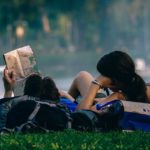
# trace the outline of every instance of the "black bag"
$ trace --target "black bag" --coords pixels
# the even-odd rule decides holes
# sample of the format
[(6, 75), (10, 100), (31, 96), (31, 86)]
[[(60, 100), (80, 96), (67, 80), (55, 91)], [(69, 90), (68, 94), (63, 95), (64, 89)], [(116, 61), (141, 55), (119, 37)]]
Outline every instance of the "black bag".
[(95, 112), (88, 110), (78, 110), (74, 112), (73, 112), (71, 116), (72, 118), (72, 128), (76, 130), (83, 131), (94, 131), (99, 130), (98, 126), (99, 122), (98, 116)]
[(0, 99), (0, 129), (4, 128), (6, 124), (6, 120), (7, 114), (10, 109), (12, 106), (12, 104), (14, 104), (20, 101), (25, 100), (29, 98), (31, 99), (29, 100), (33, 99), (31, 100), (38, 99), (33, 97), (30, 96), (30, 97), (26, 95), (22, 95), (24, 96), (19, 96), (4, 98)]
[(15, 131), (23, 132), (46, 131), (46, 132), (51, 131), (61, 131), (65, 129), (70, 128), (70, 125), (72, 120), (71, 119), (69, 110), (64, 106), (60, 104), (49, 103), (45, 102), (30, 100), (26, 100), (20, 102), (13, 107), (11, 109), (8, 113), (7, 115), (6, 128), (11, 129), (15, 128)]
[(77, 129), (75, 130), (86, 131), (103, 131), (118, 130), (119, 128), (119, 122), (123, 116), (124, 108), (122, 102), (118, 100), (117, 100), (104, 104), (99, 111), (100, 112), (95, 112), (88, 110), (77, 110), (76, 112), (72, 113), (72, 117), (73, 121), (72, 124), (72, 128)]

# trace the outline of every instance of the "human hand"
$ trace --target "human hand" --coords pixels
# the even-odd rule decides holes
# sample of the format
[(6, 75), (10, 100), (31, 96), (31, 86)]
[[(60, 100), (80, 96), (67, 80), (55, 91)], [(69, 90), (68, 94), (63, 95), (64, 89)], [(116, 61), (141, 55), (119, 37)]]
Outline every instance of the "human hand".
[(5, 68), (3, 74), (3, 82), (4, 84), (5, 92), (12, 91), (16, 83), (16, 74), (14, 70), (13, 69), (10, 73), (7, 68)]
[(96, 98), (94, 99), (94, 103), (99, 103), (105, 99), (106, 97), (102, 98)]

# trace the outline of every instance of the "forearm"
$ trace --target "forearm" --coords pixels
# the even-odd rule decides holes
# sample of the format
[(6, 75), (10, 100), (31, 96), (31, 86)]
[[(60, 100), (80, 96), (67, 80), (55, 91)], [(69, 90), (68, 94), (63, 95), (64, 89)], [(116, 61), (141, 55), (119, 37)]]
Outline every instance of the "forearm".
[(111, 86), (111, 80), (109, 78), (99, 75), (101, 76), (99, 76), (93, 81), (92, 82), (87, 93), (83, 98), (80, 104), (78, 105), (78, 109), (91, 109), (92, 106), (94, 102), (94, 100), (98, 91), (99, 90), (105, 87), (109, 87), (110, 84)]
[(90, 110), (97, 112), (98, 110), (96, 108), (96, 104), (98, 104), (98, 103), (101, 104), (107, 103), (112, 101), (115, 100), (125, 100), (125, 98), (121, 92), (117, 92), (113, 93), (110, 95), (106, 97), (99, 100), (99, 102), (97, 99), (97, 103), (90, 108), (92, 109)]
[(13, 87), (11, 86), (4, 86), (5, 88), (4, 97), (11, 97), (13, 94)]
[(4, 88), (5, 90), (4, 97), (11, 97), (12, 96), (14, 87), (16, 83), (16, 75), (14, 71), (13, 70), (10, 74), (7, 68), (5, 68), (3, 74), (3, 78)]
[(92, 107), (95, 97), (97, 93), (100, 88), (100, 87), (92, 83), (91, 84), (87, 93), (82, 99), (80, 103), (78, 105), (77, 109), (90, 109)]
[(9, 91), (5, 91), (4, 96), (4, 98), (8, 97), (12, 97), (13, 91), (11, 90)]

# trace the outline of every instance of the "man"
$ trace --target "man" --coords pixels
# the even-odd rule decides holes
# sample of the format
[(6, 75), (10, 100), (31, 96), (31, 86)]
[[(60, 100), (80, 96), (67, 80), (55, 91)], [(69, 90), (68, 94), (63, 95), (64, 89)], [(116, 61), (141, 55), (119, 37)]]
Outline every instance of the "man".
[(39, 100), (42, 84), (42, 77), (38, 74), (32, 74), (28, 77), (27, 78), (25, 84), (24, 90), (24, 94), (20, 96), (14, 96), (13, 98), (13, 92), (16, 82), (16, 75), (15, 71), (13, 71), (10, 73), (7, 68), (5, 68), (3, 74), (4, 92), (4, 98), (2, 99), (0, 99), (0, 128), (4, 127), (5, 126), (7, 114), (11, 107), (15, 105), (19, 102), (23, 100)]

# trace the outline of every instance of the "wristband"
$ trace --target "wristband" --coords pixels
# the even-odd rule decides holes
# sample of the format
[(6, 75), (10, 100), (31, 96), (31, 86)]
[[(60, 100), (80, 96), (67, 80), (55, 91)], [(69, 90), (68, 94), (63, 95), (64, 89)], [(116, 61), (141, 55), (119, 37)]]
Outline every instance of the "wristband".
[(100, 87), (99, 88), (99, 89), (104, 87), (102, 85), (102, 84), (96, 80), (93, 80), (92, 83)]

